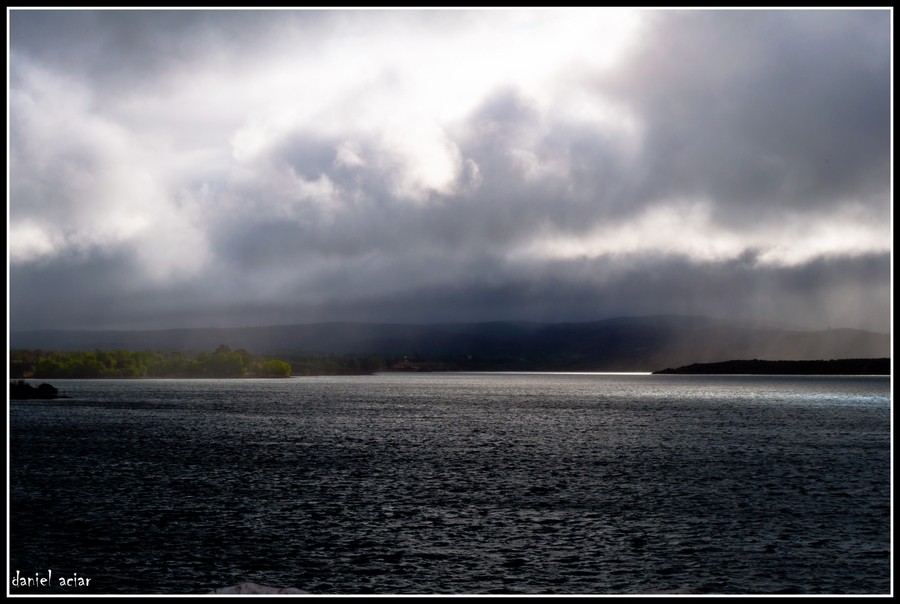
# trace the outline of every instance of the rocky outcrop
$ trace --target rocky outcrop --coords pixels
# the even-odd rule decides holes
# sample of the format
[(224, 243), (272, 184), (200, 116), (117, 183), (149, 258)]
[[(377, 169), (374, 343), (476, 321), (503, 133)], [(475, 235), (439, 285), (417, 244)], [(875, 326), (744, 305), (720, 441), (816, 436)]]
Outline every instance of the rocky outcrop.
[(59, 393), (58, 389), (47, 383), (43, 383), (36, 387), (22, 380), (18, 380), (10, 383), (10, 400), (17, 400), (40, 399), (49, 399), (64, 398)]

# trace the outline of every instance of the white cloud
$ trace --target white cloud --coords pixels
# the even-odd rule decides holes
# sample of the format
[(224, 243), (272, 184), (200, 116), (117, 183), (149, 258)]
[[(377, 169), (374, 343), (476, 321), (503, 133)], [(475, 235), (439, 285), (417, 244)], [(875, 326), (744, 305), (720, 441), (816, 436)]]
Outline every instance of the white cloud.
[(366, 163), (362, 156), (360, 145), (353, 141), (344, 141), (338, 146), (335, 157), (334, 163), (335, 167), (348, 167), (352, 168), (362, 166)]
[[(185, 244), (193, 238), (202, 239), (198, 217), (174, 201), (170, 187), (173, 179), (167, 169), (170, 149), (140, 135), (141, 131), (111, 120), (104, 112), (104, 102), (81, 83), (43, 69), (27, 67), (20, 70), (20, 84), (13, 90), (10, 110), (14, 118), (11, 154), (10, 258), (14, 262), (25, 262), (41, 258), (89, 254), (93, 248), (108, 248), (126, 245), (135, 249), (145, 271), (152, 277), (184, 272), (184, 267), (198, 268), (194, 246)], [(193, 237), (178, 237), (190, 224)]]
[(61, 244), (61, 235), (55, 232), (48, 232), (47, 228), (35, 224), (28, 221), (24, 221), (11, 225), (8, 229), (8, 241), (10, 260), (15, 263), (35, 261), (52, 254)]
[(839, 255), (859, 256), (889, 252), (891, 248), (889, 226), (884, 222), (863, 222), (853, 219), (852, 211), (841, 210), (812, 217), (805, 215), (786, 215), (781, 223), (760, 229), (757, 225), (749, 225), (741, 230), (715, 223), (712, 212), (713, 204), (708, 201), (664, 200), (631, 218), (606, 222), (586, 233), (548, 233), (510, 251), (510, 258), (531, 259), (567, 259), (654, 254), (680, 255), (700, 262), (722, 262), (740, 258), (750, 251), (757, 263), (775, 267), (797, 266), (823, 257)]

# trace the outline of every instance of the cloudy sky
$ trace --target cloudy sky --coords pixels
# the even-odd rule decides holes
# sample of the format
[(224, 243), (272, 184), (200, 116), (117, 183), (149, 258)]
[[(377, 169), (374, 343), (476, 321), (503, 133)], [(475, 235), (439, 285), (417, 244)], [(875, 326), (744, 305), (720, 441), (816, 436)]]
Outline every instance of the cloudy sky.
[(793, 11), (591, 10), (9, 11), (8, 216), (9, 320), (10, 328), (148, 328), (257, 325), (334, 320), (409, 322), (506, 320), (583, 321), (620, 316), (678, 313), (770, 321), (800, 328), (853, 327), (889, 332), (891, 301), (891, 12), (886, 10)]

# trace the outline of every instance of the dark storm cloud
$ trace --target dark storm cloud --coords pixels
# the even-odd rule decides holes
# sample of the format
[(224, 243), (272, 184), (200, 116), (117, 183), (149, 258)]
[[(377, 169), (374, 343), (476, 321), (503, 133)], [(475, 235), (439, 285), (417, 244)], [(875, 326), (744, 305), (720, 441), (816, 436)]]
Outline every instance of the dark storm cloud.
[[(881, 317), (890, 313), (890, 287), (882, 277), (891, 268), (887, 253), (849, 258), (825, 258), (795, 267), (757, 267), (751, 257), (727, 262), (698, 262), (682, 257), (639, 256), (626, 266), (613, 257), (560, 261), (548, 265), (508, 264), (498, 259), (485, 261), (482, 266), (454, 267), (452, 280), (408, 281), (406, 277), (429, 269), (441, 273), (446, 258), (436, 255), (388, 263), (371, 262), (361, 271), (359, 265), (337, 265), (310, 278), (306, 286), (268, 296), (262, 293), (228, 291), (228, 296), (210, 295), (209, 282), (179, 285), (165, 290), (144, 287), (130, 278), (128, 268), (109, 258), (93, 261), (98, 274), (107, 275), (88, 292), (79, 281), (80, 275), (53, 265), (34, 267), (25, 274), (12, 274), (23, 294), (13, 298), (12, 313), (23, 327), (42, 328), (63, 327), (76, 320), (81, 328), (142, 326), (162, 329), (171, 325), (208, 326), (212, 316), (221, 325), (271, 324), (334, 320), (407, 322), (512, 320), (587, 321), (602, 317), (673, 313), (703, 315), (798, 328), (850, 325), (877, 331), (884, 329)], [(55, 295), (67, 299), (64, 309), (46, 296), (47, 283), (53, 283)], [(348, 288), (361, 293), (352, 297), (345, 296)]]
[[(560, 64), (542, 68), (536, 54), (533, 71), (500, 61), (506, 39), (517, 40), (516, 12), (13, 11), (11, 20), (10, 199), (10, 322), (15, 327), (163, 327), (183, 325), (238, 325), (345, 319), (374, 321), (587, 320), (630, 314), (689, 313), (778, 321), (811, 327), (829, 325), (888, 330), (890, 262), (890, 20), (887, 11), (646, 11), (631, 47), (607, 68), (585, 63), (590, 44), (567, 56), (550, 43), (541, 47)], [(487, 20), (493, 37), (467, 37)]]
[(316, 25), (329, 18), (329, 12), (305, 11), (300, 19), (288, 11), (275, 18), (271, 13), (248, 10), (57, 10), (23, 9), (10, 12), (10, 49), (38, 63), (55, 66), (70, 74), (84, 77), (105, 93), (133, 93), (136, 89), (150, 92), (172, 70), (191, 70), (195, 61), (212, 57), (237, 64), (262, 41), (290, 29), (301, 28), (305, 36), (317, 37)]
[(776, 221), (784, 210), (815, 213), (850, 198), (877, 196), (875, 210), (882, 213), (889, 207), (890, 123), (890, 20), (884, 11), (676, 11), (653, 14), (654, 25), (611, 86), (605, 81), (601, 86), (627, 100), (646, 121), (646, 136), (641, 160), (648, 175), (644, 185), (646, 196), (681, 194), (710, 196), (720, 219), (741, 221), (762, 215)]
[(558, 262), (550, 266), (494, 266), (478, 277), (464, 276), (454, 283), (423, 287), (391, 296), (363, 297), (362, 303), (349, 303), (337, 297), (332, 308), (348, 318), (365, 319), (375, 313), (395, 321), (482, 321), (502, 317), (512, 320), (587, 321), (608, 317), (667, 313), (704, 315), (802, 328), (850, 324), (873, 330), (883, 330), (882, 319), (890, 310), (890, 287), (882, 279), (890, 264), (889, 255), (875, 255), (853, 258), (822, 259), (803, 266), (761, 269), (733, 262), (697, 262), (684, 258), (640, 257), (625, 267), (613, 257)]

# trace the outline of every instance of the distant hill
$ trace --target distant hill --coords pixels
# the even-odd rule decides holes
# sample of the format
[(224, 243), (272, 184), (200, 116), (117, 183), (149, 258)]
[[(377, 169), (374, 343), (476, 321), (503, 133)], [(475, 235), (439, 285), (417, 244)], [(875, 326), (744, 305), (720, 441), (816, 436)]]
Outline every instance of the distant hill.
[(749, 374), (772, 375), (891, 375), (891, 362), (889, 358), (870, 359), (810, 360), (796, 361), (790, 360), (770, 361), (754, 359), (750, 360), (735, 360), (717, 363), (698, 364), (655, 371), (656, 374)]
[(255, 354), (291, 355), (304, 354), (371, 354), (441, 362), (444, 366), (466, 370), (623, 371), (650, 371), (662, 368), (740, 359), (780, 360), (784, 359), (807, 360), (890, 357), (890, 335), (851, 329), (816, 331), (796, 331), (734, 323), (700, 317), (654, 316), (620, 318), (580, 323), (543, 323), (509, 322), (426, 324), (327, 323), (216, 329), (180, 329), (141, 331), (22, 331), (10, 333), (10, 347), (64, 351), (103, 349), (204, 351), (225, 344), (233, 350), (243, 348)]

